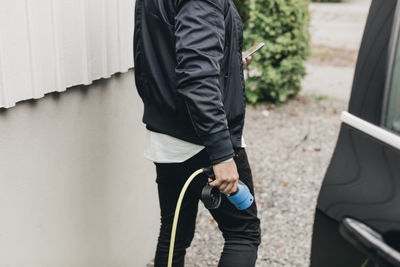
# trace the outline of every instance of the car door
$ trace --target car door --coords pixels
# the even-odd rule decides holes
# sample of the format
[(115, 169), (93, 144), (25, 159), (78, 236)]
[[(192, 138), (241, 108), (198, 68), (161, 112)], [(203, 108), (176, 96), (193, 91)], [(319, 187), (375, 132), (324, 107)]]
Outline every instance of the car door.
[(311, 267), (376, 266), (400, 266), (400, 96), (400, 44), (399, 40), (400, 22), (400, 6), (397, 0), (373, 0), (371, 6), (359, 54), (348, 111), (342, 112), (342, 123), (336, 147), (322, 185), (318, 199), (313, 231), (311, 258)]

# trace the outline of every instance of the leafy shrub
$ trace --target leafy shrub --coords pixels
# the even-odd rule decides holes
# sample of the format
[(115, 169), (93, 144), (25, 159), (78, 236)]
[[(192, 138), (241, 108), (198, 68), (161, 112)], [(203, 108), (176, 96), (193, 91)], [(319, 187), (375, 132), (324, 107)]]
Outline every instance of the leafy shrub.
[(249, 1), (251, 0), (234, 0), (236, 6), (238, 10), (244, 24), (246, 27), (246, 23), (249, 17), (250, 10)]
[(340, 0), (312, 0), (312, 2), (343, 2)]
[(248, 48), (259, 42), (264, 42), (265, 46), (253, 55), (253, 60), (248, 67), (248, 71), (249, 75), (246, 81), (246, 90), (247, 98), (250, 103), (254, 103), (267, 101), (278, 102), (283, 102), (289, 97), (297, 94), (301, 88), (301, 81), (305, 74), (305, 69), (303, 65), (309, 50), (309, 17), (308, 6), (309, 0), (236, 0), (237, 6), (245, 25), (244, 38), (245, 42), (244, 47)]

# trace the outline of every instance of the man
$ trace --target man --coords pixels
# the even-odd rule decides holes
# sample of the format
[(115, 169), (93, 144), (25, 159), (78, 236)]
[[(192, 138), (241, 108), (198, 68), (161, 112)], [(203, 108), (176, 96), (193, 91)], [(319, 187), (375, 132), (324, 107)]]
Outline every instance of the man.
[[(242, 135), (244, 122), (246, 101), (242, 57), (242, 23), (236, 8), (231, 0), (136, 0), (135, 17), (134, 52), (136, 87), (144, 104), (143, 120), (148, 131), (148, 136), (145, 157), (155, 162), (161, 214), (161, 225), (154, 266), (166, 266), (173, 218), (178, 197), (184, 183), (191, 173), (198, 169), (212, 165), (216, 179), (209, 184), (217, 186), (222, 193), (228, 195), (236, 192), (239, 177), (254, 194), (252, 177), (245, 150)], [(250, 267), (255, 265), (260, 237), (260, 223), (255, 202), (247, 210), (239, 211), (223, 196), (221, 205), (218, 209), (210, 211), (223, 235), (225, 243), (219, 264), (220, 267)], [(184, 257), (194, 235), (197, 209), (201, 191), (208, 178), (203, 175), (195, 179), (185, 196), (180, 215), (175, 245), (173, 266), (184, 266)]]

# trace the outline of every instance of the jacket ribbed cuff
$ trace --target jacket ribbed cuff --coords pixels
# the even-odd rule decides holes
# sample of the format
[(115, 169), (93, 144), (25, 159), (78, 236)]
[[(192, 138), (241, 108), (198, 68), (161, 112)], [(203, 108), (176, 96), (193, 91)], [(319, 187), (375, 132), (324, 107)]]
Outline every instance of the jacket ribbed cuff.
[(212, 166), (218, 163), (228, 159), (234, 156), (234, 151), (232, 143), (230, 136), (230, 133), (228, 129), (206, 136), (203, 136), (203, 143), (207, 150)]

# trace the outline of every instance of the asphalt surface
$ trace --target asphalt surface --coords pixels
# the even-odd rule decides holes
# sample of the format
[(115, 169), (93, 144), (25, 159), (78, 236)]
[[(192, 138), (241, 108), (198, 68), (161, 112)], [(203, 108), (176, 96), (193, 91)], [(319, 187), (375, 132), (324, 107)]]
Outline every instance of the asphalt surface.
[(310, 3), (311, 23), (310, 27), (311, 39), (311, 55), (306, 65), (307, 75), (302, 83), (303, 89), (302, 94), (313, 94), (327, 96), (341, 100), (348, 101), (350, 95), (352, 83), (358, 52), (361, 42), (371, 0), (352, 0), (341, 3)]

